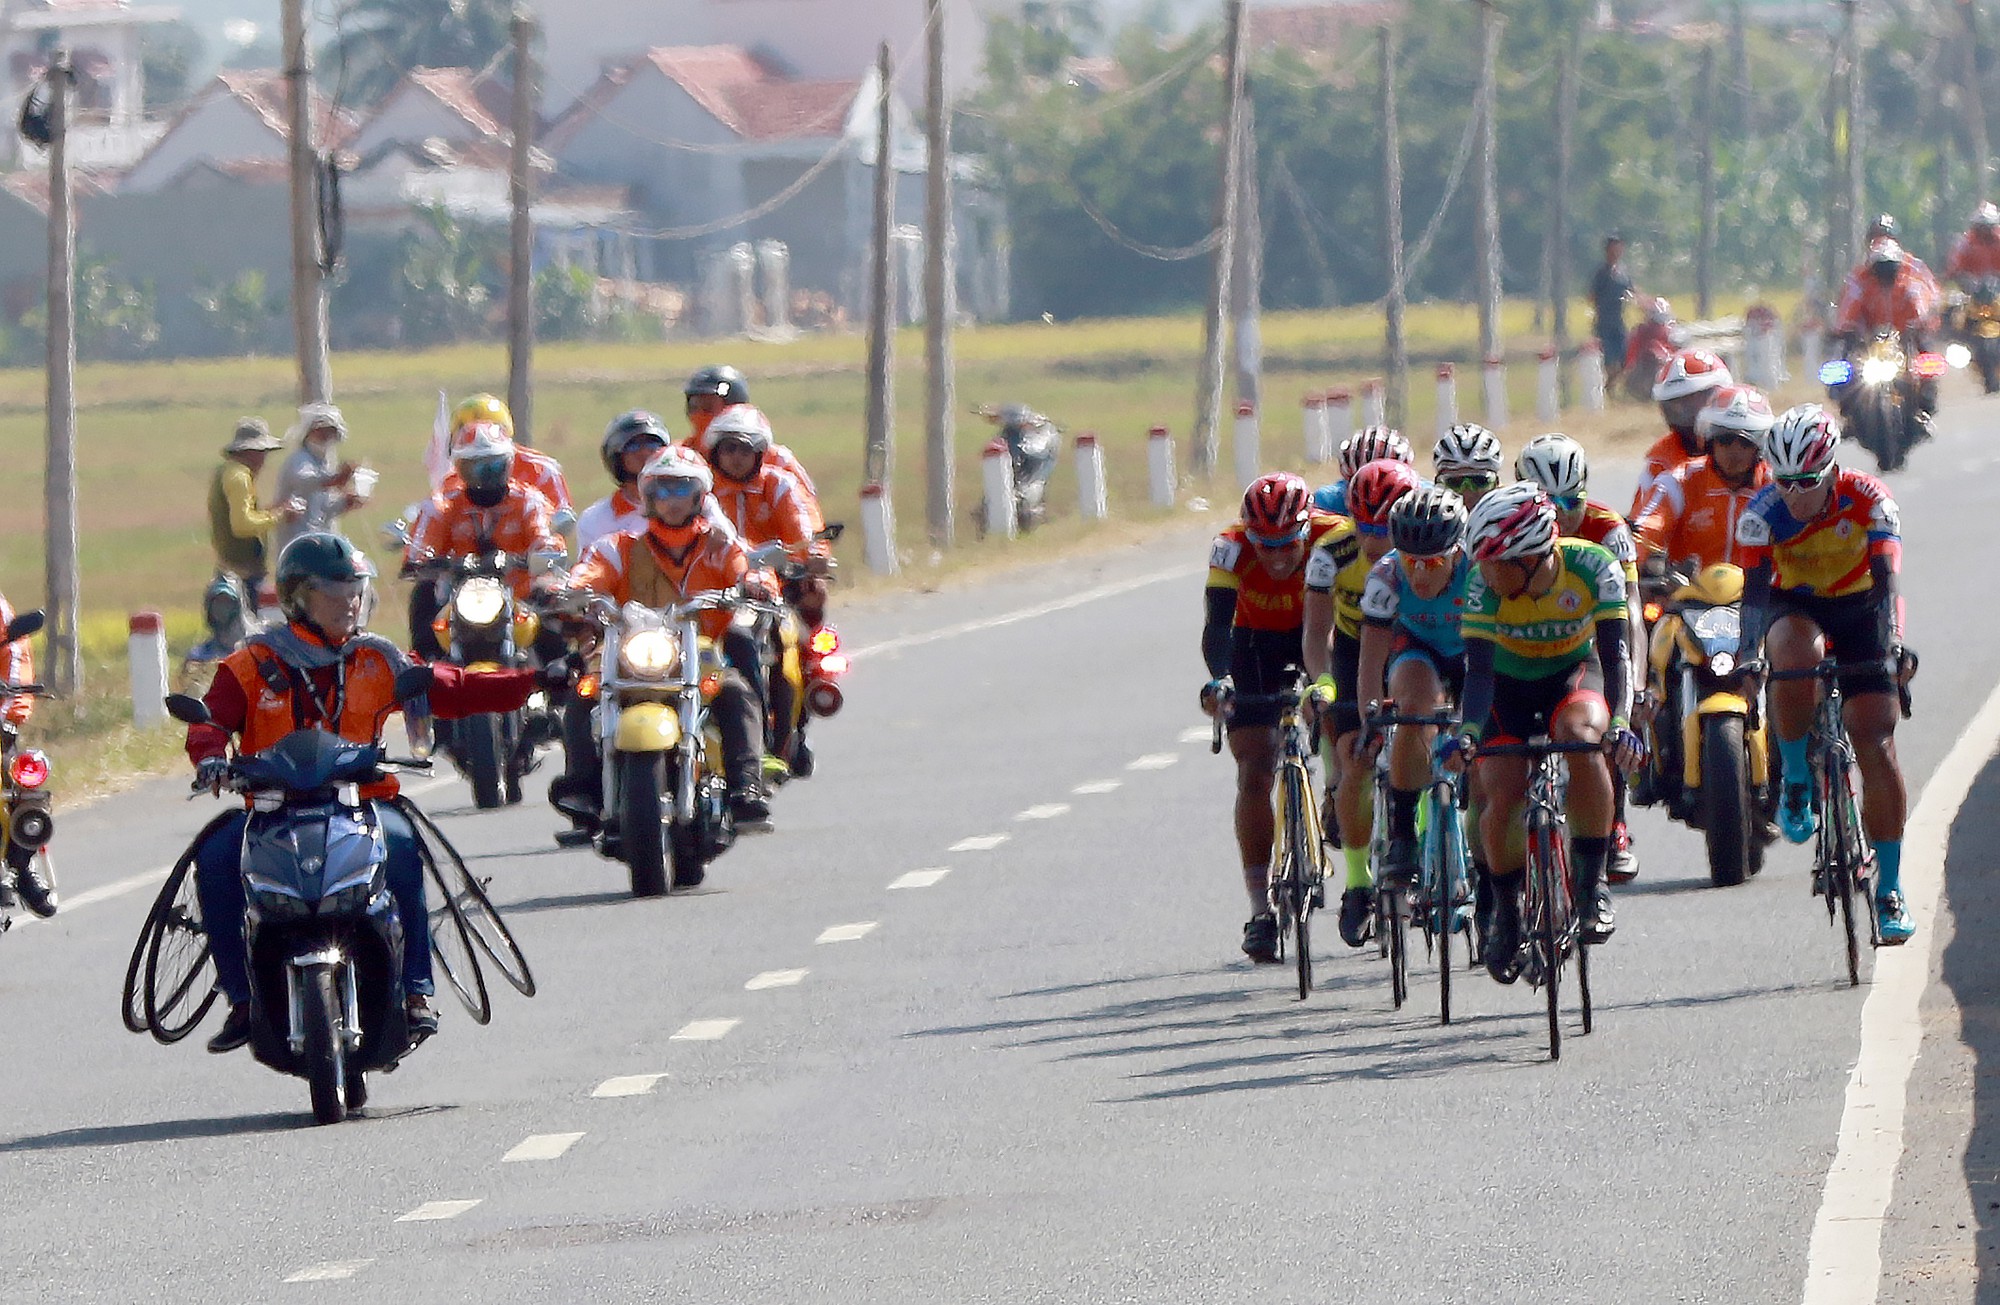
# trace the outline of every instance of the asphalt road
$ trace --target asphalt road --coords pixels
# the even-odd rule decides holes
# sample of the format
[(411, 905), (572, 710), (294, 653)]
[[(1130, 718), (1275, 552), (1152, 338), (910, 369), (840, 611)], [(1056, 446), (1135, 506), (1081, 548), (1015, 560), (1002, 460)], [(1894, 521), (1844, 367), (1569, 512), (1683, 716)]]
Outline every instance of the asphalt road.
[[(66, 913), (0, 938), (0, 1298), (10, 1301), (312, 1300), (365, 1292), (387, 1301), (1202, 1301), (1795, 1302), (1860, 1036), (1860, 1006), (1795, 848), (1740, 890), (1709, 890), (1694, 835), (1638, 814), (1644, 877), (1621, 896), (1619, 936), (1597, 954), (1598, 1031), (1547, 1063), (1538, 994), (1462, 981), (1460, 1022), (1436, 1026), (1434, 977), (1420, 972), (1411, 1006), (1390, 1012), (1384, 965), (1322, 931), (1321, 991), (1299, 1004), (1283, 970), (1250, 968), (1235, 949), (1244, 909), (1227, 822), (1231, 777), (1193, 710), (1202, 539), (1192, 534), (1096, 560), (850, 611), (842, 625), (859, 656), (846, 714), (819, 727), (820, 775), (781, 794), (777, 833), (742, 840), (695, 895), (632, 902), (617, 865), (553, 846), (545, 806), (476, 814), (455, 782), (422, 797), (491, 884), (542, 980), (538, 999), (497, 993), (495, 1023), (480, 1029), (447, 1004), (445, 1029), (341, 1127), (312, 1127), (301, 1080), (125, 1034), (115, 1014), (124, 961), (152, 892), (139, 876), (167, 866), (214, 806), (184, 801), (178, 780), (62, 816)], [(1945, 919), (1914, 1093), (1910, 1151), (1885, 1247), (1886, 1300), (1995, 1300), (1992, 1054), (2000, 1054), (1988, 931), (2000, 894), (1979, 855), (2000, 833), (2000, 779), (1977, 783), (1954, 835), (1947, 894), (1981, 915)], [(1901, 737), (1914, 792), (2000, 677), (1988, 592), (1992, 404), (1960, 401), (1896, 487), (1905, 509), (1912, 638), (1926, 653), (1918, 715)]]

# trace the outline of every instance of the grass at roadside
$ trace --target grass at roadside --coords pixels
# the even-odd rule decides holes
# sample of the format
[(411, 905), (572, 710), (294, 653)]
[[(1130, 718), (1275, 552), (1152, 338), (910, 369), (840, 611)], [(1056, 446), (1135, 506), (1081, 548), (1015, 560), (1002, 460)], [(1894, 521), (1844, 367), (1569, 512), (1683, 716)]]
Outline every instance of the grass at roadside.
[[(1146, 429), (1158, 422), (1174, 429), (1183, 467), (1201, 333), (1198, 317), (972, 327), (957, 335), (959, 548), (940, 555), (928, 546), (923, 525), (922, 368), (920, 332), (898, 336), (896, 499), (905, 587), (941, 584), (969, 571), (1132, 538), (1186, 514), (1146, 505)], [(126, 713), (125, 614), (144, 607), (166, 612), (176, 655), (194, 638), (194, 610), (209, 570), (204, 494), (220, 448), (239, 414), (260, 414), (282, 431), (291, 417), (292, 367), (288, 358), (84, 366), (79, 377), (79, 475), (90, 699), (80, 706), (42, 704), (36, 732), (53, 751), (66, 785), (97, 786), (124, 770), (146, 770), (173, 754), (172, 740), (115, 725)], [(583, 502), (609, 488), (596, 449), (607, 419), (629, 407), (652, 407), (680, 427), (680, 381), (699, 364), (727, 359), (744, 368), (783, 438), (811, 465), (832, 518), (853, 521), (862, 451), (864, 341), (858, 336), (814, 336), (779, 345), (747, 342), (548, 346), (537, 354), (536, 443), (562, 459)], [(504, 349), (483, 344), (427, 352), (339, 355), (334, 361), (335, 386), (353, 432), (349, 453), (384, 472), (376, 502), (349, 523), (363, 543), (425, 489), (421, 462), (440, 388), (455, 398), (476, 389), (504, 389)], [(1052, 524), (1031, 540), (974, 542), (968, 513), (979, 495), (978, 451), (993, 430), (965, 410), (980, 402), (1031, 402), (1073, 430), (1096, 429), (1106, 453), (1114, 526), (1088, 529), (1074, 519), (1074, 476), (1066, 457), (1051, 487)], [(1354, 384), (1379, 371), (1380, 315), (1358, 311), (1271, 314), (1263, 323), (1266, 463), (1298, 466), (1303, 457), (1299, 398), (1305, 391)], [(0, 522), (0, 585), (19, 609), (39, 603), (42, 589), (42, 375), (0, 370), (0, 453), (15, 470), (15, 512)], [(1410, 427), (1421, 450), (1435, 421), (1431, 363), (1461, 363), (1460, 410), (1477, 412), (1476, 319), (1468, 307), (1418, 305), (1408, 317), (1412, 370)], [(1526, 304), (1507, 305), (1512, 412), (1533, 413), (1534, 353), (1541, 340)], [(1596, 448), (1629, 445), (1651, 434), (1650, 410), (1626, 405), (1601, 415), (1565, 417), (1566, 428)], [(885, 586), (862, 570), (858, 528), (840, 546), (852, 588), (864, 592)], [(1225, 470), (1213, 484), (1184, 487), (1225, 507), (1235, 499)], [(383, 627), (400, 638), (401, 595), (388, 592), (381, 606)], [(1507, 428), (1510, 448), (1541, 426), (1529, 417)]]

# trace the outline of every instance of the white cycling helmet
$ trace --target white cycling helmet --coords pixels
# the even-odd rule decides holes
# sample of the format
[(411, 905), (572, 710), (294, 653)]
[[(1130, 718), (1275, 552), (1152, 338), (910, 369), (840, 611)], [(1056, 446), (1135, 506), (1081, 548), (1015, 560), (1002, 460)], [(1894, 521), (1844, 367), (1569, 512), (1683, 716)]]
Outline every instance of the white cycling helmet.
[(1820, 476), (1832, 463), (1842, 434), (1837, 416), (1814, 402), (1793, 407), (1777, 418), (1763, 440), (1765, 458), (1774, 478)]
[(1371, 424), (1342, 442), (1338, 455), (1340, 474), (1349, 479), (1363, 466), (1372, 461), (1387, 459), (1414, 465), (1414, 453), (1409, 441), (1398, 431), (1391, 427)]
[(1454, 425), (1435, 442), (1433, 449), (1434, 472), (1440, 476), (1456, 471), (1489, 472), (1497, 476), (1501, 467), (1503, 454), (1499, 438), (1488, 429), (1475, 423), (1460, 423)]
[(1519, 481), (1486, 494), (1472, 511), (1467, 528), (1468, 550), (1475, 561), (1525, 560), (1542, 558), (1553, 548), (1559, 532), (1555, 506), (1541, 486), (1531, 481)]
[(1706, 443), (1719, 435), (1734, 435), (1746, 438), (1761, 448), (1776, 419), (1768, 401), (1760, 391), (1750, 386), (1725, 386), (1715, 391), (1697, 417), (1695, 431)]
[(673, 480), (686, 480), (695, 482), (700, 493), (705, 495), (714, 489), (713, 472), (705, 461), (692, 450), (682, 446), (670, 446), (659, 453), (646, 464), (639, 477), (638, 486), (642, 504), (648, 503), (650, 486), (659, 482)]
[(739, 403), (724, 409), (714, 417), (702, 435), (702, 447), (712, 456), (717, 445), (725, 438), (737, 439), (751, 447), (761, 458), (771, 447), (774, 441), (772, 428), (768, 419), (759, 408), (747, 403)]
[(1732, 375), (1721, 357), (1709, 349), (1689, 348), (1676, 353), (1662, 369), (1652, 389), (1652, 399), (1662, 403), (1686, 396), (1705, 392), (1734, 383)]
[(1552, 498), (1582, 497), (1587, 493), (1588, 463), (1584, 450), (1576, 441), (1562, 433), (1553, 432), (1534, 437), (1517, 456), (1515, 471), (1518, 480), (1538, 483)]

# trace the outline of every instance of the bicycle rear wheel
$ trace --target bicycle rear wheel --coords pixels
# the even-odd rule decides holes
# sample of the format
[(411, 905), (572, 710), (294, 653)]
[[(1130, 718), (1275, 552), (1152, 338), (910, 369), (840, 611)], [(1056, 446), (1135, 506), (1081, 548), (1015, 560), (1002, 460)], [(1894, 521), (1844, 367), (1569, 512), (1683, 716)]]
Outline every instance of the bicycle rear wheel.
[(1307, 1000), (1313, 985), (1313, 966), (1310, 949), (1310, 911), (1306, 909), (1297, 909), (1293, 925), (1293, 940), (1295, 950), (1299, 1000)]
[(1384, 918), (1389, 937), (1393, 1007), (1399, 1011), (1408, 997), (1408, 901), (1405, 891), (1399, 888), (1384, 889), (1385, 903)]
[(1556, 852), (1553, 823), (1539, 812), (1529, 815), (1529, 886), (1535, 900), (1531, 904), (1532, 946), (1536, 953), (1545, 999), (1550, 1060), (1561, 1059), (1562, 1032), (1560, 1016), (1561, 971), (1563, 959), (1561, 948), (1564, 926), (1562, 864)]
[(1830, 897), (1836, 897), (1850, 986), (1858, 986), (1861, 972), (1857, 899), (1860, 895), (1858, 873), (1861, 867), (1858, 832), (1858, 818), (1853, 809), (1845, 759), (1837, 748), (1830, 755), (1830, 771), (1822, 791), (1826, 794), (1823, 817), (1826, 823), (1833, 854), (1828, 889)]

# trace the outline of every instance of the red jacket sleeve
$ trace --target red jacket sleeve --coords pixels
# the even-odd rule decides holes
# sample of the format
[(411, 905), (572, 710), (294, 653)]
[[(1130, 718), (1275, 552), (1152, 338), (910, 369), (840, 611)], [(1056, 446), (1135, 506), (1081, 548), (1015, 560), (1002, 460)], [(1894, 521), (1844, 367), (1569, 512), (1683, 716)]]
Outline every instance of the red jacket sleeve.
[(429, 697), (434, 716), (448, 720), (486, 713), (511, 711), (523, 705), (537, 686), (537, 673), (529, 668), (474, 672), (444, 663), (432, 663), (434, 677)]
[(189, 726), (185, 749), (190, 760), (197, 763), (207, 758), (226, 756), (231, 738), (239, 732), (248, 719), (249, 703), (236, 677), (225, 668), (219, 668), (204, 701), (210, 713), (211, 724)]

